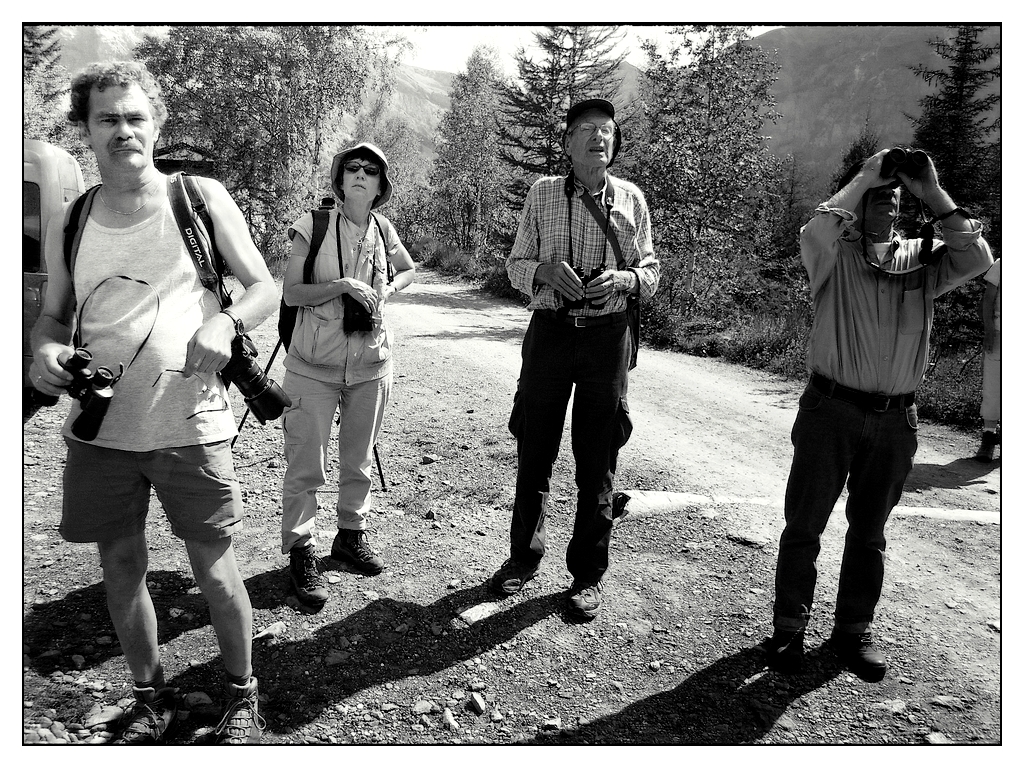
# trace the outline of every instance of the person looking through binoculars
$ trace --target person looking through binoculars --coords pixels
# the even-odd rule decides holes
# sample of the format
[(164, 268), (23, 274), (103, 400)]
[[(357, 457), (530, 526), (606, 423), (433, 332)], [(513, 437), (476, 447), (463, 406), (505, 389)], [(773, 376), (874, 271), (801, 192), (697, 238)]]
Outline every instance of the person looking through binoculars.
[[(812, 219), (801, 229), (800, 255), (809, 276), (814, 313), (807, 356), (811, 379), (802, 395), (792, 435), (794, 454), (785, 497), (785, 526), (780, 539), (775, 583), (774, 634), (760, 645), (770, 668), (787, 673), (801, 669), (805, 634), (811, 613), (821, 535), (845, 484), (848, 490), (846, 513), (848, 528), (840, 571), (833, 628), (828, 644), (851, 671), (866, 681), (881, 681), (888, 664), (871, 631), (883, 584), (886, 521), (899, 500), (917, 448), (917, 408), (914, 395), (926, 371), (934, 299), (984, 272), (993, 260), (980, 223), (962, 210), (940, 186), (933, 161), (921, 150), (885, 149), (846, 170), (833, 196), (817, 208)], [(905, 189), (933, 212), (918, 238), (904, 238), (893, 230)]]
[(367, 517), (371, 504), (373, 452), (392, 386), (392, 338), (383, 309), (389, 298), (415, 280), (414, 264), (390, 221), (373, 211), (387, 203), (393, 193), (385, 154), (373, 144), (362, 143), (338, 153), (332, 161), (331, 185), (342, 205), (330, 209), (322, 239), (312, 264), (311, 281), (306, 281), (306, 262), (313, 242), (314, 214), (306, 213), (288, 229), (293, 248), (284, 279), (284, 302), (299, 308), (284, 364), (287, 372), (282, 387), (293, 403), (282, 416), (287, 464), (283, 485), (282, 553), (289, 555), (289, 578), (298, 601), (318, 611), (329, 598), (314, 557), (317, 492), (326, 482), (325, 462), (334, 416), (340, 409), (337, 529), (330, 555), (369, 576), (380, 573), (385, 563), (369, 543)]
[[(174, 216), (168, 197), (168, 179), (154, 167), (153, 151), (167, 114), (157, 82), (143, 65), (133, 62), (91, 64), (72, 80), (70, 120), (95, 155), (102, 183), (92, 200), (71, 273), (64, 264), (62, 216), (50, 220), (45, 255), (49, 281), (43, 311), (32, 333), (34, 386), (45, 395), (72, 394), (75, 400), (63, 433), (68, 446), (60, 536), (72, 542), (97, 542), (110, 615), (132, 676), (135, 701), (116, 740), (121, 743), (158, 743), (177, 715), (176, 689), (167, 686), (160, 658), (156, 616), (146, 582), (148, 563), (145, 529), (151, 488), (155, 490), (175, 535), (183, 538), (197, 583), (207, 599), (227, 676), (227, 708), (215, 735), (221, 744), (258, 741), (262, 723), (251, 662), (251, 606), (235, 560), (231, 535), (242, 528), (243, 505), (229, 447), (237, 429), (220, 371), (229, 363), (235, 336), (265, 320), (276, 308), (277, 288), (235, 202), (218, 181), (200, 179), (215, 225), (217, 246), (246, 293), (224, 314), (215, 294), (203, 286)], [(77, 331), (81, 349), (71, 345)]]

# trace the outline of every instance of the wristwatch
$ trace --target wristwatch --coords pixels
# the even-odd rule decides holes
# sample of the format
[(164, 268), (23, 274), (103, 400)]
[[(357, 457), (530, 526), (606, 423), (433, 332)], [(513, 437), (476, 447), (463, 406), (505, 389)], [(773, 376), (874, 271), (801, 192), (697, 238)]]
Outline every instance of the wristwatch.
[(236, 335), (240, 337), (244, 335), (245, 329), (243, 321), (230, 311), (222, 308), (221, 313), (227, 315), (233, 322), (235, 327)]

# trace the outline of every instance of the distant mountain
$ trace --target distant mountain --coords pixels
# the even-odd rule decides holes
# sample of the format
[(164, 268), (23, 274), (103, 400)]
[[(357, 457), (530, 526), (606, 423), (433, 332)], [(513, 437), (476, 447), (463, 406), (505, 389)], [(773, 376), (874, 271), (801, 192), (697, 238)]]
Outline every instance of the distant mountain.
[[(866, 120), (883, 145), (909, 142), (913, 129), (905, 114), (920, 115), (920, 97), (935, 91), (909, 69), (916, 64), (939, 69), (945, 65), (928, 41), (950, 34), (946, 26), (793, 26), (772, 30), (753, 40), (775, 56), (781, 67), (773, 90), (782, 119), (764, 129), (772, 149), (778, 156), (794, 155), (812, 182), (823, 183), (835, 170), (847, 148), (858, 138)], [(402, 65), (398, 69), (394, 109), (410, 122), (424, 157), (431, 160), (435, 154), (434, 136), (443, 113), (450, 108), (449, 91), (455, 74)], [(63, 27), (63, 64), (72, 72), (91, 60), (127, 57), (144, 34), (165, 34), (167, 27)], [(640, 72), (627, 62), (623, 67), (623, 88), (627, 102), (636, 94)], [(1000, 28), (990, 28), (982, 39), (983, 44), (1000, 44)], [(998, 52), (987, 64), (990, 68), (1001, 61)]]
[[(914, 130), (906, 115), (920, 116), (920, 98), (938, 90), (913, 73), (909, 67), (919, 65), (942, 70), (948, 64), (936, 54), (928, 41), (950, 35), (948, 26), (795, 26), (773, 30), (754, 39), (765, 51), (774, 52), (781, 67), (773, 90), (783, 119), (765, 129), (776, 156), (794, 155), (813, 179), (827, 179), (833, 174), (847, 149), (856, 140), (867, 121), (883, 146), (909, 142)], [(999, 45), (1000, 29), (992, 27), (981, 39), (982, 44)], [(989, 69), (1001, 61), (998, 51), (985, 65)]]

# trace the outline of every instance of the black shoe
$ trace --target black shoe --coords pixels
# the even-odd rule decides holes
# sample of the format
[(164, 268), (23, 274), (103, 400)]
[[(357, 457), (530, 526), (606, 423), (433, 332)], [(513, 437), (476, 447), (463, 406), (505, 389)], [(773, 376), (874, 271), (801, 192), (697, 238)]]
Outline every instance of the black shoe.
[(489, 582), (490, 590), (496, 594), (507, 596), (518, 593), (528, 581), (534, 578), (539, 570), (539, 562), (531, 566), (523, 564), (510, 557), (502, 565), (492, 576)]
[(260, 742), (266, 723), (263, 717), (259, 715), (258, 683), (256, 677), (251, 677), (249, 682), (243, 687), (231, 682), (227, 682), (228, 702), (222, 719), (214, 731), (217, 745), (255, 744)]
[(289, 575), (292, 586), (299, 601), (305, 605), (317, 609), (321, 609), (328, 599), (328, 592), (323, 584), (312, 545), (307, 545), (300, 547), (293, 547), (290, 551)]
[(976, 460), (987, 463), (993, 461), (994, 457), (995, 447), (999, 442), (999, 435), (994, 431), (986, 430), (983, 432), (981, 444), (975, 456)]
[(339, 561), (347, 563), (364, 574), (371, 575), (378, 575), (384, 568), (384, 561), (370, 546), (365, 530), (359, 530), (339, 529), (332, 546), (331, 557)]
[(828, 644), (849, 670), (862, 679), (868, 682), (878, 682), (882, 680), (887, 670), (887, 664), (883, 653), (874, 645), (871, 632), (861, 633), (847, 633), (834, 631), (829, 639)]
[(133, 692), (136, 700), (132, 708), (127, 711), (121, 723), (122, 730), (112, 743), (120, 745), (144, 745), (161, 743), (164, 736), (174, 723), (177, 716), (176, 689), (168, 687), (156, 688), (139, 688), (133, 686)]
[(795, 674), (803, 668), (804, 658), (804, 630), (790, 631), (775, 629), (773, 635), (760, 643), (757, 647), (765, 653), (765, 662), (770, 669), (785, 674)]
[(589, 620), (594, 618), (602, 605), (603, 593), (603, 581), (588, 582), (574, 580), (568, 594), (568, 603), (571, 613), (577, 617)]

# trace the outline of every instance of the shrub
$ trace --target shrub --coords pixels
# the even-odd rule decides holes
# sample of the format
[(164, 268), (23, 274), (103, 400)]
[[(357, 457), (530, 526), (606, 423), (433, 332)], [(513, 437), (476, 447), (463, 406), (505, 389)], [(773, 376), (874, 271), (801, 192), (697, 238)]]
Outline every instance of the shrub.
[(979, 346), (960, 353), (945, 355), (937, 358), (917, 391), (919, 417), (967, 428), (978, 428), (981, 424), (980, 411), (983, 377), (983, 355)]

